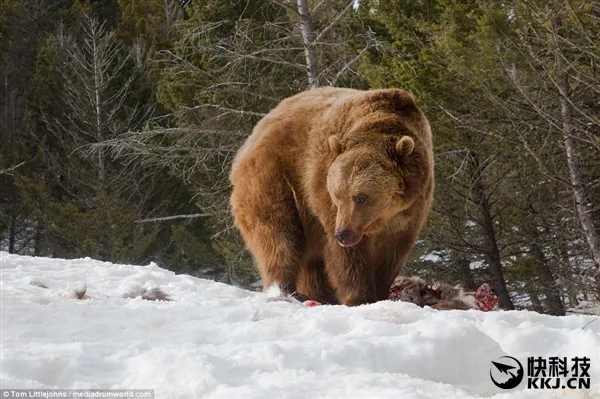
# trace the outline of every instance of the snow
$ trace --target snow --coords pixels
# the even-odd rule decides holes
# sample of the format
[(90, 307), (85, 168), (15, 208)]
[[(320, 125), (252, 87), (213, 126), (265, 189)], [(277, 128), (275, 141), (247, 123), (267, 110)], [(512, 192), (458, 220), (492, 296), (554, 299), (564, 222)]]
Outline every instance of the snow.
[(438, 254), (438, 253), (433, 252), (424, 255), (419, 258), (420, 261), (427, 261), (431, 262), (438, 263), (443, 261), (443, 257)]
[[(152, 264), (145, 266), (118, 265), (87, 259), (64, 260), (18, 256), (0, 252), (1, 286), (1, 388), (122, 388), (155, 389), (156, 398), (479, 398), (543, 398), (561, 396), (576, 398), (600, 397), (600, 321), (591, 315), (548, 316), (530, 312), (437, 311), (405, 303), (386, 301), (359, 307), (332, 306), (306, 307), (296, 303), (270, 300), (266, 293), (253, 292), (204, 279), (175, 274)], [(493, 385), (489, 377), (491, 361), (505, 355), (516, 357), (526, 367), (526, 356), (587, 356), (591, 358), (591, 390), (529, 390), (524, 381), (518, 388), (503, 391)], [(122, 296), (141, 287), (149, 289), (159, 287), (173, 299), (169, 302), (154, 302)], [(88, 300), (75, 300), (73, 292), (87, 286)]]
[(470, 263), (470, 269), (473, 270), (481, 269), (485, 267), (486, 263), (484, 260), (478, 260), (480, 261), (475, 261)]
[(588, 301), (585, 301), (581, 300), (578, 306), (568, 309), (568, 312), (572, 313), (576, 313), (600, 315), (600, 303)]

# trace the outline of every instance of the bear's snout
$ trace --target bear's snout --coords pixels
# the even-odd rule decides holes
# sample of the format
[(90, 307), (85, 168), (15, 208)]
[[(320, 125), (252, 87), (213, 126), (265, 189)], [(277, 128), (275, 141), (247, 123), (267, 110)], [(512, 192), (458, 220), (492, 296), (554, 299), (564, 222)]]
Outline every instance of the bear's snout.
[(362, 234), (358, 232), (354, 232), (348, 229), (338, 229), (335, 233), (335, 238), (339, 244), (345, 247), (349, 247), (357, 244), (362, 239)]

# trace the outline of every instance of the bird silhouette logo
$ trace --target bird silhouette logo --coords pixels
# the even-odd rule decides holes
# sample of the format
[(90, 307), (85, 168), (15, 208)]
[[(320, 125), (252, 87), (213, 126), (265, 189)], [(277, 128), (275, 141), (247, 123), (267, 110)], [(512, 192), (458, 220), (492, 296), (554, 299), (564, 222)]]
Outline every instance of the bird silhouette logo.
[[(492, 361), (492, 367), (490, 370), (490, 377), (494, 385), (502, 389), (515, 389), (521, 382), (523, 380), (524, 372), (522, 365), (518, 360), (510, 356), (504, 356), (499, 359), (506, 359), (501, 362), (497, 361)], [(510, 377), (502, 382), (498, 382), (500, 376)], [(494, 374), (496, 375), (497, 379), (494, 379)]]

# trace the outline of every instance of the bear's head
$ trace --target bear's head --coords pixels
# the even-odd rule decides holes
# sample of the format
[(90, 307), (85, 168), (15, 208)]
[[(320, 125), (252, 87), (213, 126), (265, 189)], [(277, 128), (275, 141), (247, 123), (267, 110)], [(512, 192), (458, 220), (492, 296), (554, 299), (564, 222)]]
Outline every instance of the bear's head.
[(364, 236), (374, 235), (383, 228), (390, 219), (410, 206), (414, 200), (415, 186), (409, 176), (412, 173), (420, 174), (420, 166), (411, 171), (411, 167), (419, 164), (410, 159), (419, 155), (413, 153), (415, 141), (409, 136), (391, 139), (384, 150), (372, 145), (356, 146), (344, 151), (337, 136), (329, 136), (329, 147), (335, 157), (327, 173), (327, 188), (332, 202), (337, 209), (334, 237), (340, 245), (348, 247), (358, 244)]

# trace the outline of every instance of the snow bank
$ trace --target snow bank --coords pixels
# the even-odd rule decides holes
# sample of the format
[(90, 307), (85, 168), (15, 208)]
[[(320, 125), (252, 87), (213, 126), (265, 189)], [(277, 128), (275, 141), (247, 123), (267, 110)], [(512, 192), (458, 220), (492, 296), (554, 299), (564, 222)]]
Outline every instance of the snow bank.
[[(156, 398), (290, 398), (542, 398), (560, 396), (575, 398), (600, 397), (600, 320), (588, 315), (553, 317), (530, 312), (436, 311), (405, 303), (385, 302), (354, 308), (339, 306), (304, 307), (290, 302), (268, 302), (266, 294), (247, 291), (223, 284), (166, 271), (153, 264), (146, 266), (119, 265), (86, 259), (66, 260), (14, 256), (0, 251), (1, 285), (1, 388), (126, 388), (155, 389)], [(529, 390), (524, 382), (514, 390), (500, 390), (490, 380), (491, 361), (504, 355), (514, 356), (526, 367), (528, 356), (587, 356), (591, 358), (591, 390)], [(140, 287), (151, 288), (159, 286), (173, 299), (169, 302), (153, 302), (122, 297)], [(72, 292), (87, 286), (88, 300), (75, 300)]]

